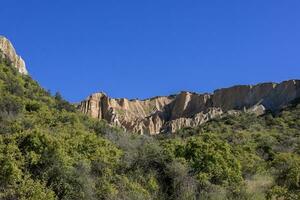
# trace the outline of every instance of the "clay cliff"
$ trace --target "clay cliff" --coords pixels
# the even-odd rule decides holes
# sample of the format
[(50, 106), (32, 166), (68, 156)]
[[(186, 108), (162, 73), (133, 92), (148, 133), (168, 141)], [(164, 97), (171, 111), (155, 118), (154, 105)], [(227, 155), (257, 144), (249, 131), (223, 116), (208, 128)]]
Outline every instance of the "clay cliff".
[(206, 122), (211, 119), (227, 114), (235, 114), (241, 112), (251, 112), (259, 115), (263, 114), (266, 110), (274, 111), (279, 110), (295, 99), (300, 97), (300, 80), (291, 80), (280, 83), (265, 83), (254, 85), (240, 85), (214, 91), (212, 94), (200, 94), (188, 92), (182, 92), (178, 94), (164, 97), (155, 97), (150, 99), (140, 100), (130, 100), (123, 98), (117, 99), (111, 98), (102, 92), (90, 95), (87, 99), (81, 102), (79, 106), (80, 111), (95, 118), (108, 121), (110, 124), (119, 126), (129, 131), (144, 134), (149, 134), (153, 135), (165, 132), (174, 132), (184, 127), (197, 126)]
[(5, 59), (13, 66), (16, 67), (19, 72), (26, 75), (28, 74), (24, 60), (18, 55), (17, 54), (13, 46), (10, 41), (6, 38), (2, 36), (0, 36), (0, 58)]

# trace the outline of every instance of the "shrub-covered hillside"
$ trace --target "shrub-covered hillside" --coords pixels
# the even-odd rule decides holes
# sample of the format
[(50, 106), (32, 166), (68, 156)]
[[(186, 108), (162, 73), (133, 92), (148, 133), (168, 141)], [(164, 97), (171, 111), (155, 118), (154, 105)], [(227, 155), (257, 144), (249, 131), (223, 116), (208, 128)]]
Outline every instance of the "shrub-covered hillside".
[[(177, 133), (177, 137), (173, 137), (167, 143), (174, 150), (170, 153), (176, 157), (183, 157), (188, 160), (199, 181), (204, 183), (205, 188), (212, 191), (220, 182), (226, 189), (229, 183), (221, 180), (229, 174), (228, 167), (234, 164), (238, 165), (232, 174), (228, 175), (228, 180), (238, 177), (243, 178), (239, 189), (242, 189), (246, 199), (300, 199), (300, 107), (299, 100), (296, 100), (288, 107), (278, 113), (268, 113), (261, 117), (257, 117), (246, 113), (234, 116), (227, 116), (220, 119), (213, 120), (197, 128), (186, 128)], [(228, 150), (233, 159), (225, 154)], [(226, 146), (221, 148), (220, 144)]]
[(269, 114), (258, 118), (247, 114), (226, 117), (212, 121), (198, 128), (182, 130), (174, 135), (162, 135), (157, 138), (126, 133), (118, 129), (109, 127), (105, 122), (97, 121), (78, 113), (72, 105), (62, 99), (59, 94), (52, 96), (28, 76), (22, 76), (12, 67), (2, 60), (0, 66), (0, 199), (9, 200), (22, 199), (27, 200), (58, 199), (143, 200), (148, 200), (245, 199), (300, 199), (300, 185), (300, 116), (300, 107), (296, 102), (282, 112), (275, 115)]

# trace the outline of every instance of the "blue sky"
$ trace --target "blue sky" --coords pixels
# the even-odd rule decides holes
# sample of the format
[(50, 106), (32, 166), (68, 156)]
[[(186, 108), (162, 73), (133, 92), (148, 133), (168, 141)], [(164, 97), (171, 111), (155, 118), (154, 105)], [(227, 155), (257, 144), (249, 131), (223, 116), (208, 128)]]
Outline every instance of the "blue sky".
[(28, 0), (24, 1), (16, 0), (2, 0), (0, 10), (1, 27), (0, 34), (9, 38), (14, 44), (19, 54), (25, 59), (30, 74), (44, 87), (54, 92), (59, 90), (65, 98), (73, 102), (80, 101), (91, 93), (98, 91), (104, 91), (112, 97), (145, 98), (153, 96), (173, 94), (183, 90), (199, 92), (211, 92), (215, 89), (236, 84), (250, 84), (269, 81), (279, 81), (296, 78), (300, 78), (300, 0), (253, 0), (249, 1), (233, 0), (179, 0), (111, 0), (107, 1), (89, 0), (85, 1), (63, 0)]

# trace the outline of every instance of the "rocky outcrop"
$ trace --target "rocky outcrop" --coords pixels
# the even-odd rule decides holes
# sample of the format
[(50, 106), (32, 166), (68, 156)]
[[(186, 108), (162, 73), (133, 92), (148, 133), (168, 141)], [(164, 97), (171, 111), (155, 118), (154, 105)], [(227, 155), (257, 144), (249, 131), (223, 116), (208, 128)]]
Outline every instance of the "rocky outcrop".
[(182, 92), (176, 95), (161, 97), (155, 97), (150, 99), (142, 100), (115, 99), (109, 97), (104, 93), (96, 93), (89, 96), (86, 100), (82, 101), (79, 107), (80, 111), (95, 118), (103, 119), (114, 125), (120, 126), (129, 131), (136, 132), (142, 134), (158, 134), (164, 132), (174, 132), (184, 127), (193, 127), (204, 123), (211, 119), (222, 116), (224, 114), (236, 114), (242, 112), (253, 113), (257, 115), (262, 115), (267, 110), (275, 111), (281, 109), (290, 102), (300, 97), (300, 80), (289, 80), (279, 84), (275, 83), (266, 83), (255, 85), (241, 85), (223, 89), (219, 89), (210, 94), (200, 94), (188, 92)]
[(19, 72), (26, 75), (28, 74), (24, 60), (18, 55), (17, 54), (13, 46), (10, 41), (6, 38), (2, 36), (0, 36), (0, 58), (2, 59), (6, 59), (12, 66), (16, 67)]

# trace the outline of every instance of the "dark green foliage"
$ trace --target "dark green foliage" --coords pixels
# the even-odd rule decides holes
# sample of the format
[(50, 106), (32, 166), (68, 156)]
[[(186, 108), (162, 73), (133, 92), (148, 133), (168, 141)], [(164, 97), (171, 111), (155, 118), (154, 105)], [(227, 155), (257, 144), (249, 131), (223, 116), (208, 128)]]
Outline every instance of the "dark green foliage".
[(70, 104), (70, 103), (63, 99), (60, 93), (58, 92), (57, 91), (54, 97), (55, 101), (56, 101), (55, 106), (55, 108), (61, 111), (61, 110), (65, 110), (69, 112), (75, 112), (76, 110), (75, 106)]
[(4, 96), (0, 97), (0, 114), (1, 118), (5, 118), (14, 117), (20, 113), (22, 111), (23, 107), (22, 103), (19, 98), (16, 97), (11, 95), (2, 95)]

